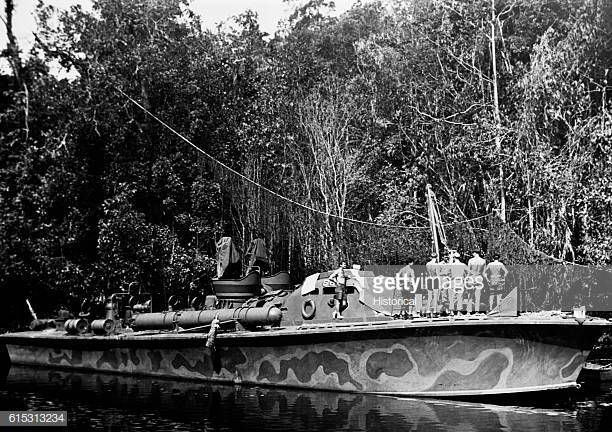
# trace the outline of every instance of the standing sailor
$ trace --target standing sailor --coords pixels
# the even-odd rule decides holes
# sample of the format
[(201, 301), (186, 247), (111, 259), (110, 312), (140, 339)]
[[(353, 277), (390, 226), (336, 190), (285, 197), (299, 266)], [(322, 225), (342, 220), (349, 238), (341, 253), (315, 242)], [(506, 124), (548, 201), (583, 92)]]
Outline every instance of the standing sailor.
[[(415, 273), (413, 267), (414, 263), (414, 259), (408, 257), (408, 264), (399, 270), (397, 274), (398, 276), (397, 280), (402, 282), (396, 288), (401, 290), (402, 303), (401, 312), (406, 313), (410, 316), (413, 314), (413, 305), (416, 305), (416, 296), (414, 288), (414, 284), (416, 281)], [(395, 299), (395, 292), (394, 297)]]
[(430, 261), (426, 263), (425, 269), (427, 278), (425, 282), (427, 293), (427, 299), (426, 312), (438, 312), (438, 299), (440, 283), (439, 278), (440, 263), (438, 263), (437, 254), (432, 252)]
[(505, 279), (508, 273), (508, 271), (503, 263), (498, 259), (500, 258), (499, 254), (494, 254), (494, 260), (485, 267), (484, 273), (484, 277), (489, 286), (489, 306), (491, 311), (494, 307), (493, 302), (495, 306), (499, 305), (502, 297), (505, 293)]
[(345, 318), (341, 315), (341, 310), (346, 307), (347, 303), (346, 286), (346, 282), (349, 278), (346, 269), (346, 263), (342, 262), (339, 268), (332, 273), (329, 277), (329, 280), (334, 281), (336, 285), (334, 297), (334, 306), (333, 319), (341, 319)]
[(452, 299), (452, 293), (450, 292), (452, 289), (452, 274), (450, 265), (452, 259), (450, 255), (450, 251), (448, 249), (442, 260), (438, 264), (439, 296), (439, 301), (441, 308), (448, 312), (450, 309), (450, 303)]
[(465, 287), (465, 277), (468, 271), (468, 267), (464, 263), (459, 260), (459, 254), (456, 250), (449, 251), (449, 267), (452, 280), (449, 292), (450, 304), (450, 309), (456, 312), (463, 310), (463, 299)]
[[(481, 257), (478, 250), (474, 250), (472, 256), (468, 262), (468, 271), (469, 275), (472, 279), (471, 288), (467, 290), (468, 312), (474, 312), (474, 302), (475, 304), (475, 311), (480, 313), (480, 300), (483, 286), (482, 284), (484, 271), (486, 266), (486, 260)], [(467, 283), (465, 288), (468, 288)]]

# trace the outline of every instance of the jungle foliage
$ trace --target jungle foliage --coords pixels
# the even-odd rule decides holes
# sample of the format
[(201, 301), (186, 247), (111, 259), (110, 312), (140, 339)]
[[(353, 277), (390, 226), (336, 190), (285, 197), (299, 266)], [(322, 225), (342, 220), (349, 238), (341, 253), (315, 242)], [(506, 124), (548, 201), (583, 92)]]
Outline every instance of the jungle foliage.
[[(110, 293), (135, 283), (144, 291), (163, 293), (205, 289), (214, 268), (215, 240), (231, 234), (245, 247), (256, 234), (266, 237), (277, 269), (289, 268), (296, 276), (333, 265), (342, 257), (355, 262), (401, 262), (408, 254), (419, 258), (428, 252), (425, 185), (431, 183), (456, 244), (489, 248), (499, 236), (508, 250), (538, 250), (556, 258), (587, 264), (610, 264), (612, 248), (612, 129), (610, 73), (612, 66), (612, 3), (595, 0), (476, 0), (468, 2), (423, 0), (359, 2), (336, 18), (327, 14), (333, 2), (311, 0), (296, 9), (275, 35), (263, 34), (252, 11), (236, 17), (233, 26), (204, 31), (184, 0), (94, 0), (93, 13), (76, 6), (65, 12), (39, 2), (35, 46), (29, 54), (21, 53), (13, 37), (2, 54), (12, 70), (0, 77), (0, 289), (20, 305), (27, 296), (44, 312), (100, 292)], [(280, 200), (214, 163), (169, 132), (123, 97), (116, 89), (128, 93), (210, 155), (253, 180), (321, 213), (316, 214)], [(383, 229), (346, 222), (327, 214), (384, 224), (408, 226), (412, 229)], [(503, 227), (516, 233), (511, 239), (491, 231), (491, 213), (507, 220)], [(51, 71), (70, 71), (68, 79)]]

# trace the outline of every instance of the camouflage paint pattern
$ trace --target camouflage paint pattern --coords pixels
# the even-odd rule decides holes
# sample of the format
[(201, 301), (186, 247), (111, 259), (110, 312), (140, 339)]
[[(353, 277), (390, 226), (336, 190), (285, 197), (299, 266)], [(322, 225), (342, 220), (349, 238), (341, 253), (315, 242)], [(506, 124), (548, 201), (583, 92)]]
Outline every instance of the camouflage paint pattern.
[(286, 386), (347, 391), (413, 395), (458, 395), (514, 392), (573, 387), (589, 352), (577, 348), (554, 344), (547, 340), (495, 337), (491, 335), (473, 335), (441, 334), (432, 336), (409, 336), (397, 338), (363, 337), (327, 342), (299, 344), (300, 337), (295, 337), (292, 344), (264, 345), (260, 340), (256, 343), (225, 344), (222, 338), (218, 339), (218, 347), (215, 354), (205, 347), (206, 337), (202, 336), (197, 344), (193, 344), (193, 334), (189, 346), (157, 347), (128, 347), (108, 345), (108, 349), (71, 349), (7, 343), (12, 363), (32, 364), (189, 379)]

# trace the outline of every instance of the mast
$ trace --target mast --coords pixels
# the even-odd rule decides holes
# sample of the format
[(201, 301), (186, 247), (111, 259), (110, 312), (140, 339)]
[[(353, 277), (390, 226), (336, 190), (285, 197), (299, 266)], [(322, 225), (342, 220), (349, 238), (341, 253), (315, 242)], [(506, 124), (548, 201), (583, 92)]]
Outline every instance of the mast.
[(427, 202), (429, 222), (432, 235), (432, 252), (435, 253), (438, 261), (440, 260), (440, 244), (446, 246), (447, 241), (446, 236), (439, 212), (437, 201), (430, 184), (426, 185)]

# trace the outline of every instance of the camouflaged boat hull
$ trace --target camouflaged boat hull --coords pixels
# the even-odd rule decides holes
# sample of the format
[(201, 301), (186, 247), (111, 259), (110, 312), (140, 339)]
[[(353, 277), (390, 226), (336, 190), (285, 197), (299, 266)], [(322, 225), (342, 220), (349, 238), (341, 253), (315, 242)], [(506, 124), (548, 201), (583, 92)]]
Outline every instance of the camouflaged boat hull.
[(416, 323), (405, 321), (333, 325), (314, 325), (255, 332), (237, 332), (221, 334), (217, 337), (215, 351), (206, 348), (206, 334), (127, 334), (115, 336), (67, 336), (58, 331), (16, 333), (1, 335), (13, 363), (187, 379), (345, 391), (418, 396), (446, 397), (539, 391), (577, 387), (576, 381), (592, 346), (600, 335), (611, 327), (607, 321), (587, 322), (581, 325), (574, 320), (544, 321), (510, 319), (456, 322), (442, 321)]
[(203, 420), (212, 421), (220, 430), (249, 430), (243, 419), (257, 418), (258, 430), (290, 431), (295, 430), (322, 430), (321, 424), (328, 430), (375, 431), (465, 431), (475, 432), (536, 430), (559, 431), (581, 431), (581, 424), (574, 412), (516, 406), (512, 397), (502, 396), (511, 406), (490, 405), (491, 396), (486, 397), (486, 403), (476, 403), (445, 401), (438, 399), (379, 397), (357, 393), (309, 391), (305, 389), (290, 390), (271, 387), (253, 387), (170, 380), (164, 378), (90, 373), (73, 370), (46, 369), (23, 366), (11, 367), (4, 388), (19, 393), (51, 393), (51, 398), (67, 395), (95, 400), (96, 406), (136, 413), (142, 412), (143, 405), (169, 419), (175, 419), (181, 423), (203, 424)]

